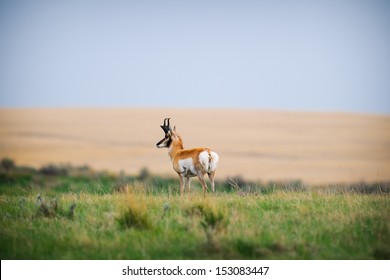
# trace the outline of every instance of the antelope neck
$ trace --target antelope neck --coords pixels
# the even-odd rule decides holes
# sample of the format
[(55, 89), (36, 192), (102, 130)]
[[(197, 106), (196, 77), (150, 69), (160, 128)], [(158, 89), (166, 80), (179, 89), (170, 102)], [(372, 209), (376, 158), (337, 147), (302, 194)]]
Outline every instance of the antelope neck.
[(172, 141), (170, 146), (169, 149), (169, 155), (172, 161), (177, 154), (178, 153), (182, 150), (184, 149), (183, 146), (182, 141), (180, 139), (176, 139)]

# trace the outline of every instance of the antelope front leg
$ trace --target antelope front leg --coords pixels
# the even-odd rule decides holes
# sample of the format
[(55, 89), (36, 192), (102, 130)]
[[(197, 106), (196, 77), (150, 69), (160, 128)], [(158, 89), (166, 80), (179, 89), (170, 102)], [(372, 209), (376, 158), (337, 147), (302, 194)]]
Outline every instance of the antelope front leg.
[(191, 181), (191, 177), (187, 177), (186, 180), (186, 182), (188, 194), (190, 194), (190, 187)]
[(185, 180), (184, 176), (180, 175), (179, 174), (180, 184), (180, 192), (183, 197), (184, 190), (184, 186)]

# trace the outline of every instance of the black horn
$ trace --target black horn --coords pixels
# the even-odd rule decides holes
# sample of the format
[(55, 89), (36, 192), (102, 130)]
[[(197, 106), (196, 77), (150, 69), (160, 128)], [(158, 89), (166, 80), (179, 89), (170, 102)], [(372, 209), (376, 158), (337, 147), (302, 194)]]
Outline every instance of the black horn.
[(170, 118), (167, 118), (167, 126), (168, 130), (171, 130), (170, 122)]
[(161, 125), (160, 126), (166, 134), (167, 132), (168, 134), (168, 130), (165, 126)]
[(170, 118), (165, 118), (164, 121), (163, 125), (159, 126), (165, 131), (163, 132), (168, 133), (170, 129), (169, 125), (170, 127), (169, 122)]

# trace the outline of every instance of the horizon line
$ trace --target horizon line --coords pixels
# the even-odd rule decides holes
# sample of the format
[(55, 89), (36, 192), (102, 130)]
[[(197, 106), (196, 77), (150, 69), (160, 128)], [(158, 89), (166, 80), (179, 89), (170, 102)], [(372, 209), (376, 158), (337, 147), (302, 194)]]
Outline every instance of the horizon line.
[(350, 110), (324, 109), (295, 108), (280, 108), (237, 106), (238, 107), (222, 106), (206, 106), (202, 107), (198, 106), (160, 106), (146, 105), (148, 106), (130, 105), (108, 105), (104, 106), (98, 105), (64, 105), (56, 106), (50, 105), (28, 106), (24, 105), (16, 106), (8, 106), (0, 105), (0, 110), (36, 110), (77, 109), (95, 110), (112, 109), (137, 109), (152, 110), (157, 109), (180, 110), (219, 110), (246, 111), (278, 112), (295, 113), (309, 113), (332, 114), (340, 114), (363, 115), (390, 117), (390, 112), (380, 112), (370, 111)]

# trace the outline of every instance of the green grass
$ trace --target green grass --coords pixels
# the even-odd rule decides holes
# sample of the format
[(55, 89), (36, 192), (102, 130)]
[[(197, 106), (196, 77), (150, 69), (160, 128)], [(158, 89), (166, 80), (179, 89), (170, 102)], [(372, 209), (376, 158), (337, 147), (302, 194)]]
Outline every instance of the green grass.
[(0, 242), (0, 259), (376, 259), (390, 259), (390, 207), (388, 195), (337, 194), (276, 192), (270, 195), (240, 197), (233, 193), (209, 195), (205, 198), (198, 192), (190, 197), (170, 196), (166, 194), (156, 195), (147, 195), (143, 193), (93, 194), (79, 194), (65, 193), (57, 196), (60, 209), (65, 213), (73, 202), (77, 203), (73, 219), (57, 210), (52, 216), (39, 215), (39, 210), (35, 204), (35, 194), (20, 197), (4, 195), (0, 196), (1, 217)]
[[(142, 181), (132, 177), (123, 178), (105, 174), (97, 176), (73, 176), (61, 174), (53, 177), (32, 172), (7, 172), (0, 173), (0, 259), (7, 259), (390, 259), (390, 198), (387, 188), (378, 187), (375, 192), (373, 187), (359, 188), (355, 186), (314, 188), (292, 185), (251, 187), (251, 191), (229, 189), (220, 183), (216, 194), (209, 194), (204, 198), (199, 186), (195, 186), (192, 195), (180, 196), (177, 191), (178, 183), (174, 179), (148, 178)], [(74, 202), (76, 206), (72, 215), (69, 209)], [(37, 202), (38, 194), (43, 198)]]

